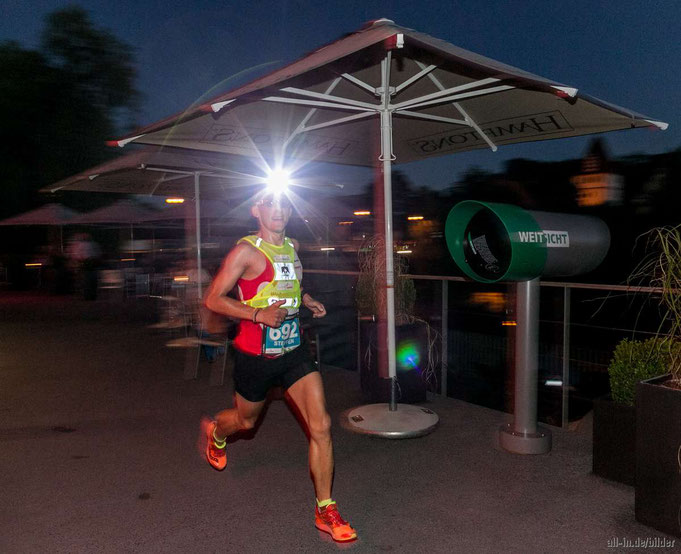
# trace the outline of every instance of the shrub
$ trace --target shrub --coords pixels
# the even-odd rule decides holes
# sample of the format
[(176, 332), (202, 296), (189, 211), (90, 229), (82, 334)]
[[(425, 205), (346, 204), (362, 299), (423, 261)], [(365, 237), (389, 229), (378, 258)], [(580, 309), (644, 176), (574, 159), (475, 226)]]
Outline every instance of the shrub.
[(618, 403), (633, 406), (635, 398), (635, 388), (636, 382), (669, 373), (672, 358), (679, 355), (681, 351), (680, 345), (667, 339), (655, 337), (642, 341), (623, 339), (616, 347), (608, 369), (610, 381), (611, 393), (613, 400)]

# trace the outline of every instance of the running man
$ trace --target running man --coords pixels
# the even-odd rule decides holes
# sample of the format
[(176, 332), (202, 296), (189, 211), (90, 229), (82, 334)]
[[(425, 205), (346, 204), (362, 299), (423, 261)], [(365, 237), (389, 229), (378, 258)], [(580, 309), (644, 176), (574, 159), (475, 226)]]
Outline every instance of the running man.
[[(335, 541), (343, 542), (356, 539), (357, 533), (340, 515), (331, 494), (334, 467), (330, 417), (327, 412), (321, 376), (301, 338), (298, 313), (301, 304), (311, 311), (314, 318), (325, 317), (325, 306), (307, 293), (301, 294), (302, 267), (297, 254), (298, 243), (284, 235), (292, 210), (290, 200), (284, 195), (260, 193), (251, 209), (251, 215), (259, 221), (258, 234), (242, 238), (226, 257), (205, 298), (206, 307), (215, 312), (239, 320), (238, 333), (233, 343), (235, 347), (234, 377), (235, 407), (217, 413), (214, 420), (205, 422), (203, 431), (207, 439), (206, 459), (214, 469), (223, 470), (226, 465), (226, 438), (238, 432), (253, 428), (264, 405), (268, 389), (281, 384), (287, 392), (288, 400), (294, 402), (309, 430), (309, 464), (316, 495), (315, 524), (317, 528), (330, 534)], [(237, 285), (240, 301), (225, 296)]]

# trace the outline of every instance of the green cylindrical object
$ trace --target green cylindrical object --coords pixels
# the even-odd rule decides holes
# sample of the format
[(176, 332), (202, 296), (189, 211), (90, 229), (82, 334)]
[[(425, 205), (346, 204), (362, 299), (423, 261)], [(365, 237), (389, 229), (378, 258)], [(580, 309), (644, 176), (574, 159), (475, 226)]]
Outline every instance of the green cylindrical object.
[(452, 257), (466, 275), (481, 282), (512, 281), (527, 281), (542, 276), (571, 276), (586, 273), (596, 268), (606, 256), (610, 242), (610, 233), (606, 224), (601, 220), (592, 216), (534, 211), (526, 211), (516, 206), (505, 204), (474, 201), (463, 201), (451, 209), (446, 222), (445, 233), (447, 244)]
[(541, 228), (529, 212), (513, 205), (474, 201), (465, 201), (458, 204), (451, 209), (446, 221), (445, 236), (449, 251), (456, 263), (466, 275), (480, 282), (494, 282), (502, 280), (520, 281), (531, 280), (541, 275), (546, 262), (547, 255), (546, 246), (539, 242), (512, 242), (511, 238), (516, 237), (521, 233), (541, 233)]

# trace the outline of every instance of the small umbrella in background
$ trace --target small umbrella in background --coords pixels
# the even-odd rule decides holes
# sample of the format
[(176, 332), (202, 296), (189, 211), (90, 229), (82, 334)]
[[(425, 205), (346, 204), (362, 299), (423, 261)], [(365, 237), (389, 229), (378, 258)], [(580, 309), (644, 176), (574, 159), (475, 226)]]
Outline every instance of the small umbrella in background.
[(28, 226), (32, 225), (55, 226), (59, 226), (60, 234), (60, 250), (63, 254), (63, 226), (66, 224), (73, 224), (75, 219), (81, 214), (67, 207), (57, 203), (49, 203), (38, 208), (0, 221), (0, 226)]

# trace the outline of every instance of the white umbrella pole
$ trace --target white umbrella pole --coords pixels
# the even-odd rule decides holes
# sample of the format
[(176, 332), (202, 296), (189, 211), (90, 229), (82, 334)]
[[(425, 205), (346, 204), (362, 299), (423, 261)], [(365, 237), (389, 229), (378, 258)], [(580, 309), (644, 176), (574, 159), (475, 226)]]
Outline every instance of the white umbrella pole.
[(195, 172), (194, 175), (195, 209), (196, 227), (196, 247), (197, 269), (197, 288), (198, 298), (202, 299), (202, 288), (201, 277), (202, 269), (201, 246), (201, 235), (200, 204), (199, 182), (200, 176), (199, 172)]
[(389, 109), (390, 99), (389, 80), (390, 62), (390, 51), (382, 63), (382, 84), (381, 89), (382, 99), (380, 115), (381, 141), (381, 152), (383, 167), (384, 201), (386, 276), (387, 337), (388, 361), (388, 374), (391, 381), (391, 389), (389, 410), (394, 412), (397, 408), (396, 399), (396, 371), (395, 346), (394, 281), (393, 239), (392, 218), (392, 190), (391, 174), (392, 150), (392, 115)]
[(381, 160), (383, 164), (386, 274), (386, 291), (388, 374), (391, 381), (390, 402), (361, 406), (345, 411), (341, 418), (341, 424), (352, 431), (387, 438), (408, 438), (420, 436), (430, 433), (438, 425), (439, 417), (434, 412), (424, 407), (405, 404), (398, 405), (396, 401), (397, 386), (395, 341), (394, 270), (393, 258), (392, 197), (391, 164), (393, 159), (392, 144), (392, 116), (390, 102), (391, 92), (389, 87), (391, 54), (389, 50), (381, 65), (381, 88), (378, 92), (381, 96), (380, 118), (381, 138)]

